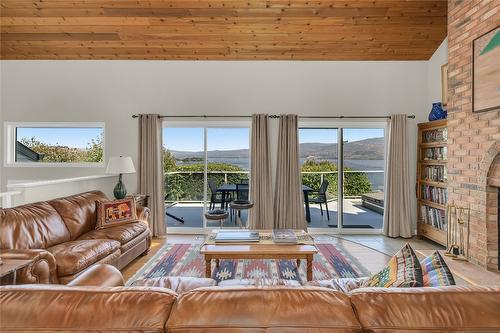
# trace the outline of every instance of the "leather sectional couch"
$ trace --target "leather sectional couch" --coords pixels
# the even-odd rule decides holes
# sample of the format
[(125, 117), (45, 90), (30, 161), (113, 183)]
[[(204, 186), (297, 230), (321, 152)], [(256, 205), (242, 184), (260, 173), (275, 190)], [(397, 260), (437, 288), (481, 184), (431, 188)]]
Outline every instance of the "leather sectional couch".
[[(322, 287), (298, 287), (282, 286), (260, 287), (247, 286), (219, 287), (198, 287), (200, 279), (173, 277), (174, 281), (163, 281), (162, 285), (194, 287), (191, 291), (177, 293), (171, 289), (154, 287), (113, 287), (123, 284), (120, 273), (107, 265), (96, 265), (71, 282), (70, 286), (50, 285), (29, 285), (0, 287), (0, 307), (1, 311), (0, 332), (34, 331), (47, 332), (173, 332), (177, 333), (192, 332), (277, 332), (291, 333), (300, 332), (374, 332), (500, 332), (500, 287), (390, 288), (363, 288), (347, 294)], [(92, 287), (93, 283), (102, 287)]]
[(65, 284), (73, 279), (90, 266), (99, 263), (106, 263), (111, 264), (121, 269), (138, 256), (148, 251), (151, 243), (151, 235), (148, 225), (149, 210), (145, 208), (138, 208), (138, 222), (95, 231), (96, 219), (96, 200), (107, 200), (106, 196), (100, 191), (92, 191), (67, 197), (10, 208), (0, 210), (0, 257), (5, 258), (32, 259), (32, 263), (17, 274), (17, 283), (58, 283)]

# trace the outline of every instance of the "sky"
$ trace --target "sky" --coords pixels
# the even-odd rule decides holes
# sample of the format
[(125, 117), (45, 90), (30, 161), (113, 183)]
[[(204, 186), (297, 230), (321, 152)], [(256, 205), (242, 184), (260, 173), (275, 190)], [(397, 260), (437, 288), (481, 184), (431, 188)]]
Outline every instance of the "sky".
[(17, 129), (17, 142), (23, 138), (30, 139), (34, 137), (39, 141), (52, 145), (61, 145), (76, 148), (86, 148), (88, 143), (90, 143), (92, 139), (96, 139), (103, 132), (103, 128), (57, 128), (59, 127), (45, 128), (19, 127)]
[[(187, 151), (204, 151), (204, 128), (163, 128), (163, 140), (164, 146), (170, 150)], [(208, 150), (224, 150), (245, 149), (249, 149), (249, 128), (207, 128), (207, 140)], [(337, 129), (299, 129), (299, 143), (307, 143), (318, 142), (322, 143), (337, 143)], [(384, 129), (344, 129), (344, 140), (351, 142), (371, 138), (384, 137)]]
[[(250, 128), (207, 128), (207, 146), (208, 150), (225, 150), (248, 149), (250, 144)], [(204, 128), (163, 128), (163, 142), (164, 146), (171, 150), (191, 151), (192, 152), (204, 150)]]

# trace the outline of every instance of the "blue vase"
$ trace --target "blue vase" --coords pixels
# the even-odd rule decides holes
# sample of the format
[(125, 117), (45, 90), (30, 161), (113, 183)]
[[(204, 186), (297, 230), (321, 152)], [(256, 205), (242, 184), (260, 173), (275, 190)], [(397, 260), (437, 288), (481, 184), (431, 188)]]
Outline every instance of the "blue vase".
[(446, 119), (447, 117), (447, 111), (443, 110), (441, 102), (437, 102), (432, 104), (432, 108), (429, 114), (429, 118), (428, 116), (429, 121), (433, 121), (437, 120)]

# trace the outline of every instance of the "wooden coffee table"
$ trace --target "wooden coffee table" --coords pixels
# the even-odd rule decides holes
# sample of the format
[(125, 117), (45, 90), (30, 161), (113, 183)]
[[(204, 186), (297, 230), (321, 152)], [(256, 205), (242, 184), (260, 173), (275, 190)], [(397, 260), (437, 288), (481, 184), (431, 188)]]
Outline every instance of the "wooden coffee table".
[[(304, 258), (307, 262), (307, 280), (312, 281), (312, 266), (314, 254), (318, 252), (317, 247), (313, 244), (308, 245), (300, 244), (277, 244), (262, 241), (253, 243), (230, 243), (206, 244), (201, 247), (200, 251), (204, 256), (205, 259), (206, 277), (210, 278), (212, 274), (211, 266), (212, 260), (216, 260), (216, 267), (219, 267), (219, 259), (230, 259), (234, 260), (241, 259), (286, 259), (291, 260), (295, 259), (297, 262), (297, 266), (300, 266), (300, 260)], [(272, 231), (266, 230), (260, 230), (259, 233), (272, 233)]]

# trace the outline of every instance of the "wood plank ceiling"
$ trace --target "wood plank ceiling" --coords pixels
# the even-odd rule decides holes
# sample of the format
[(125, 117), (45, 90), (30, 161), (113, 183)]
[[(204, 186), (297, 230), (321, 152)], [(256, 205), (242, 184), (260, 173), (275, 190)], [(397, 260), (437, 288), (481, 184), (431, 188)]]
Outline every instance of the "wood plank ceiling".
[(307, 1), (283, 0), (176, 0), (172, 1), (154, 0), (145, 1), (133, 0), (0, 0), (1, 59), (134, 59), (195, 60), (428, 60), (446, 35), (447, 15), (447, 0), (343, 0)]

